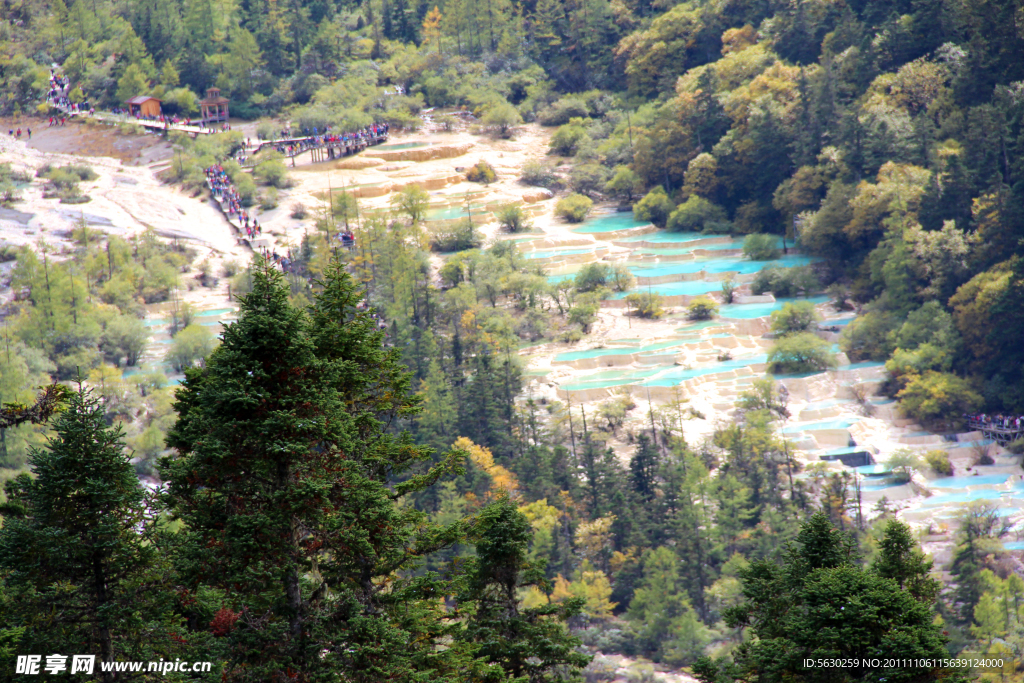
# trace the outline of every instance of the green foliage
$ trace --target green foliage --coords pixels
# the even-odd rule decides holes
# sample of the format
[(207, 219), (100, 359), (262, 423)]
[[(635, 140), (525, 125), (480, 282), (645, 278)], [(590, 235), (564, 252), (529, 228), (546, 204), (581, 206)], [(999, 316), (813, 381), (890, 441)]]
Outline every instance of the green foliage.
[(482, 123), (501, 137), (506, 138), (512, 137), (515, 127), (521, 124), (523, 121), (522, 117), (516, 108), (505, 100), (490, 107), (482, 119)]
[(613, 271), (609, 265), (598, 262), (584, 264), (577, 273), (573, 281), (575, 287), (578, 292), (592, 292), (606, 285)]
[(548, 588), (542, 567), (527, 560), (527, 551), (532, 532), (529, 522), (510, 500), (503, 497), (488, 506), (478, 518), (479, 539), (476, 543), (476, 557), (468, 560), (466, 586), (458, 601), (473, 605), (465, 629), (458, 638), (476, 646), (475, 655), (496, 668), (493, 675), (532, 680), (570, 681), (592, 658), (576, 650), (580, 641), (569, 634), (561, 622), (580, 614), (584, 603), (583, 598), (570, 598), (560, 603), (528, 608), (520, 605), (519, 592), (533, 586)]
[(697, 195), (691, 195), (688, 199), (673, 210), (667, 220), (667, 227), (670, 231), (685, 232), (728, 232), (732, 229), (727, 222), (727, 216), (723, 208)]
[(781, 256), (781, 251), (777, 246), (777, 237), (769, 234), (750, 234), (744, 239), (743, 248), (743, 255), (747, 258), (754, 261), (767, 261), (776, 259)]
[(571, 194), (566, 197), (560, 199), (556, 205), (555, 210), (556, 215), (571, 223), (580, 223), (587, 217), (593, 205), (593, 201), (587, 197), (579, 194)]
[(642, 318), (655, 319), (660, 318), (664, 313), (662, 306), (662, 297), (656, 293), (640, 292), (628, 294), (626, 298), (627, 307), (633, 310), (637, 316)]
[[(702, 683), (739, 679), (769, 667), (780, 677), (795, 680), (813, 680), (813, 674), (802, 664), (807, 657), (848, 658), (860, 662), (865, 654), (883, 650), (897, 657), (941, 657), (946, 645), (940, 627), (934, 623), (933, 600), (900, 586), (899, 580), (927, 576), (927, 564), (904, 543), (909, 540), (890, 526), (887, 532), (885, 559), (876, 570), (862, 568), (853, 561), (852, 544), (847, 535), (834, 527), (824, 513), (818, 512), (802, 525), (796, 544), (785, 549), (781, 564), (758, 560), (742, 573), (745, 603), (727, 610), (726, 621), (730, 627), (749, 626), (755, 637), (735, 650), (733, 666), (704, 659), (694, 669)], [(937, 675), (933, 667), (893, 666), (873, 669), (860, 664), (843, 670), (852, 679), (872, 674), (895, 679), (908, 675), (928, 677)]]
[(530, 230), (532, 226), (529, 221), (528, 217), (519, 204), (515, 203), (510, 203), (500, 206), (496, 213), (496, 217), (503, 230), (510, 233), (516, 233)]
[(768, 371), (777, 374), (790, 374), (822, 371), (836, 367), (835, 354), (831, 351), (830, 344), (812, 333), (806, 332), (798, 332), (777, 340), (768, 354)]
[(840, 338), (840, 348), (852, 361), (869, 360), (885, 360), (892, 352), (894, 348), (890, 339), (890, 335), (896, 324), (892, 317), (880, 312), (871, 311), (866, 314), (858, 317), (845, 327)]
[(941, 476), (953, 476), (954, 469), (949, 459), (948, 453), (940, 449), (927, 451), (924, 455), (923, 458), (931, 469), (937, 474)]
[(290, 187), (292, 184), (289, 178), (283, 155), (275, 151), (264, 153), (253, 169), (253, 175), (261, 184), (279, 189)]
[(820, 318), (816, 312), (814, 304), (808, 301), (798, 301), (796, 302), (787, 302), (782, 309), (772, 312), (771, 317), (771, 329), (777, 336), (787, 336), (793, 334), (813, 331), (816, 323)]
[(104, 354), (115, 366), (119, 366), (123, 358), (125, 365), (132, 366), (137, 364), (149, 341), (149, 332), (141, 320), (135, 316), (119, 315), (110, 320), (106, 325), (100, 341), (100, 347)]
[(648, 221), (659, 227), (665, 227), (674, 206), (661, 186), (657, 186), (650, 191), (638, 202), (634, 205), (633, 210), (634, 217), (639, 221)]
[(751, 284), (751, 292), (758, 295), (770, 292), (776, 297), (788, 298), (800, 295), (809, 296), (820, 290), (821, 285), (813, 270), (808, 267), (782, 268), (771, 265), (760, 270)]
[[(467, 648), (452, 643), (460, 626), (445, 623), (436, 596), (454, 593), (455, 587), (436, 576), (401, 578), (419, 556), (460, 540), (464, 527), (459, 521), (445, 528), (428, 523), (422, 514), (395, 502), (431, 485), (443, 473), (458, 466), (461, 455), (454, 452), (429, 472), (395, 480), (416, 464), (429, 460), (429, 450), (384, 430), (398, 414), (413, 415), (417, 406), (409, 391), (409, 376), (398, 363), (399, 350), (385, 348), (370, 313), (355, 309), (362, 296), (352, 279), (336, 265), (326, 271), (324, 289), (309, 312), (291, 306), (283, 275), (258, 260), (253, 277), (253, 292), (242, 298), (239, 321), (225, 331), (223, 344), (210, 356), (205, 372), (190, 371), (178, 397), (178, 422), (168, 438), (177, 455), (162, 461), (173, 513), (186, 524), (176, 538), (186, 580), (233, 591), (235, 610), (257, 610), (271, 627), (255, 632), (243, 628), (225, 629), (226, 642), (242, 654), (227, 667), (266, 677), (283, 676), (286, 669), (304, 676), (341, 675), (355, 682), (407, 677), (429, 668), (435, 680), (451, 680), (450, 673), (466, 665)], [(490, 554), (484, 543), (473, 584), (482, 601), (490, 592), (494, 566), (522, 566), (512, 557)], [(235, 477), (240, 457), (256, 476)], [(482, 602), (477, 611), (483, 629), (491, 614)], [(555, 621), (544, 621), (543, 631), (552, 636), (561, 626)], [(339, 647), (346, 657), (322, 656), (323, 651)], [(254, 534), (274, 541), (253, 546)], [(303, 535), (284, 532), (302, 526)], [(232, 502), (245, 498), (243, 509)]]
[(182, 372), (192, 367), (197, 362), (203, 364), (207, 356), (212, 352), (216, 345), (212, 332), (204, 326), (197, 323), (192, 323), (180, 331), (174, 338), (166, 357), (178, 371)]
[(950, 373), (928, 371), (909, 380), (906, 385), (897, 395), (900, 402), (900, 410), (902, 414), (929, 428), (948, 428), (961, 423), (963, 419), (963, 415), (976, 412), (982, 404), (982, 398), (969, 381)]
[[(54, 435), (43, 449), (33, 449), (29, 459), (36, 477), (25, 474), (7, 482), (3, 527), (0, 531), (0, 564), (4, 577), (4, 589), (12, 601), (5, 606), (4, 625), (20, 625), (19, 648), (71, 651), (80, 647), (95, 653), (100, 662), (170, 656), (175, 650), (171, 633), (176, 627), (167, 566), (155, 546), (157, 528), (155, 516), (147, 512), (147, 498), (124, 449), (122, 428), (107, 426), (100, 400), (81, 389), (71, 393), (68, 408), (55, 420)], [(83, 622), (81, 614), (93, 615)]]
[(497, 179), (497, 175), (493, 167), (487, 161), (480, 161), (466, 172), (466, 179), (471, 182), (478, 182), (487, 185), (493, 182)]
[(395, 194), (390, 201), (392, 208), (397, 212), (406, 215), (413, 224), (419, 223), (423, 218), (427, 210), (429, 199), (428, 193), (418, 184), (412, 184), (404, 187)]
[(687, 318), (694, 321), (708, 320), (712, 319), (718, 312), (719, 306), (716, 301), (708, 297), (703, 296), (699, 296), (692, 299), (687, 306)]
[(530, 160), (525, 163), (521, 172), (520, 181), (528, 185), (542, 187), (553, 190), (561, 187), (561, 180), (551, 169), (548, 165), (538, 160)]
[(561, 126), (551, 138), (549, 145), (552, 153), (564, 156), (571, 156), (575, 154), (579, 146), (586, 141), (590, 139), (581, 121), (575, 120), (574, 121)]
[(469, 218), (456, 220), (431, 222), (429, 230), (429, 241), (432, 249), (441, 252), (458, 252), (479, 247), (482, 242), (482, 238), (475, 226)]
[(642, 193), (643, 187), (642, 180), (637, 176), (635, 172), (627, 166), (621, 165), (615, 168), (613, 177), (604, 185), (604, 190), (611, 195), (619, 198), (625, 202), (631, 204), (636, 196)]
[(680, 561), (674, 552), (665, 546), (646, 553), (643, 559), (643, 576), (627, 611), (627, 618), (636, 626), (636, 646), (645, 656), (677, 666), (693, 663), (703, 652), (703, 648), (710, 636), (681, 589)]

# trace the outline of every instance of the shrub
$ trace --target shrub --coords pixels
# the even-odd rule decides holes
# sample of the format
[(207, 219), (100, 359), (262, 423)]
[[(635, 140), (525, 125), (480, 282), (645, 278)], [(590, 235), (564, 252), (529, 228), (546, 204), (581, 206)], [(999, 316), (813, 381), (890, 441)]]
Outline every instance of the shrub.
[(1007, 450), (1016, 455), (1020, 455), (1024, 454), (1024, 438), (1013, 441), (1006, 445)]
[(281, 127), (272, 121), (267, 119), (263, 119), (258, 122), (256, 129), (256, 134), (259, 140), (276, 140)]
[(719, 305), (715, 300), (705, 296), (699, 296), (690, 301), (687, 307), (687, 318), (694, 321), (710, 320), (718, 313)]
[(831, 352), (831, 345), (810, 332), (802, 332), (785, 337), (776, 341), (768, 356), (768, 372), (782, 374), (816, 372), (827, 370), (836, 366), (835, 354)]
[(913, 471), (920, 468), (921, 464), (920, 458), (914, 452), (907, 448), (901, 448), (892, 453), (886, 463), (893, 475), (894, 479), (899, 482), (906, 483), (912, 478)]
[(839, 342), (841, 350), (853, 361), (870, 360), (883, 361), (889, 358), (894, 351), (894, 347), (890, 339), (890, 333), (899, 323), (888, 313), (871, 311), (858, 317), (849, 323), (842, 332)]
[(571, 156), (575, 154), (577, 149), (582, 142), (589, 139), (585, 129), (579, 122), (574, 121), (560, 127), (551, 138), (549, 145), (551, 152), (563, 156)]
[(590, 263), (583, 266), (576, 275), (574, 281), (574, 286), (578, 292), (590, 292), (606, 285), (611, 271), (608, 265), (601, 263)]
[(612, 267), (608, 279), (613, 289), (618, 292), (623, 292), (630, 288), (635, 283), (635, 278), (625, 265), (620, 264)]
[(982, 403), (982, 399), (968, 381), (950, 373), (930, 371), (921, 375), (913, 377), (897, 395), (900, 402), (900, 410), (903, 415), (928, 428), (936, 430), (950, 428), (962, 421), (962, 414), (975, 412)]
[(523, 123), (522, 117), (515, 107), (508, 102), (502, 101), (490, 108), (483, 118), (481, 122), (492, 131), (504, 138), (511, 137), (515, 127)]
[(737, 288), (736, 284), (731, 280), (726, 280), (721, 284), (721, 289), (723, 296), (724, 303), (729, 304), (734, 303), (735, 296), (735, 292)]
[(572, 96), (568, 96), (559, 100), (543, 110), (538, 115), (538, 119), (541, 124), (547, 126), (559, 126), (569, 122), (572, 118), (583, 118), (589, 116), (588, 107), (582, 99)]
[(203, 362), (216, 346), (216, 342), (212, 333), (207, 327), (194, 323), (187, 326), (175, 336), (167, 356), (172, 365), (180, 372), (194, 365), (196, 361)]
[(560, 178), (552, 171), (551, 167), (544, 163), (536, 160), (532, 160), (525, 163), (520, 177), (520, 181), (528, 185), (542, 187), (549, 189), (556, 189), (562, 185)]
[(607, 171), (603, 165), (595, 163), (588, 163), (575, 165), (569, 176), (569, 188), (574, 192), (590, 196), (598, 194), (602, 191), (606, 183)]
[(593, 204), (592, 200), (580, 194), (572, 194), (560, 200), (556, 206), (555, 213), (570, 223), (580, 223), (586, 218), (592, 208)]
[(723, 208), (704, 198), (692, 194), (684, 203), (675, 208), (668, 218), (667, 227), (670, 231), (683, 232), (693, 232), (708, 231), (712, 228), (721, 231), (727, 231), (727, 214)]
[(662, 297), (658, 294), (650, 292), (640, 292), (627, 295), (626, 300), (628, 307), (633, 309), (638, 317), (652, 319), (660, 318), (664, 313), (662, 306)]
[(561, 341), (572, 344), (580, 341), (584, 335), (583, 331), (577, 327), (572, 327), (561, 334)]
[(781, 310), (774, 311), (771, 315), (771, 330), (779, 336), (785, 336), (798, 333), (811, 331), (818, 319), (814, 304), (807, 301), (785, 303)]
[(778, 237), (768, 234), (751, 234), (745, 238), (743, 246), (743, 255), (747, 258), (754, 261), (765, 261), (774, 260), (780, 257), (781, 251), (777, 245)]
[(479, 247), (482, 242), (481, 236), (469, 218), (451, 221), (439, 221), (430, 226), (429, 242), (432, 249), (441, 252), (447, 252), (462, 251)]
[(296, 219), (305, 219), (308, 215), (308, 210), (306, 206), (300, 202), (295, 202), (291, 208), (290, 217)]
[(661, 185), (654, 188), (638, 202), (633, 207), (634, 218), (639, 221), (648, 221), (659, 227), (665, 227), (674, 206)]
[(532, 227), (529, 222), (526, 214), (518, 204), (512, 203), (508, 203), (499, 207), (496, 216), (501, 228), (507, 232), (512, 233), (522, 232), (528, 230)]
[(497, 177), (494, 169), (490, 164), (485, 161), (480, 161), (466, 172), (466, 177), (469, 182), (478, 182), (486, 185), (495, 181)]
[(264, 185), (271, 186), (280, 189), (286, 188), (291, 186), (291, 182), (288, 176), (287, 168), (284, 163), (283, 156), (276, 152), (270, 152), (266, 158), (262, 160), (254, 167), (253, 172), (254, 178)]
[(791, 268), (785, 269), (770, 265), (760, 270), (751, 284), (751, 292), (759, 295), (769, 291), (777, 297), (792, 297), (799, 294), (810, 295), (820, 289), (820, 284), (815, 274), (809, 267)]
[(261, 196), (260, 201), (260, 208), (265, 211), (273, 209), (278, 206), (278, 194), (277, 189), (273, 187), (269, 187)]
[(589, 332), (589, 327), (596, 319), (599, 308), (597, 304), (591, 303), (580, 303), (570, 309), (567, 318), (569, 323), (580, 326), (584, 333)]
[(924, 455), (924, 459), (932, 470), (938, 474), (944, 476), (953, 476), (954, 470), (947, 452), (940, 449), (928, 451)]
[(614, 176), (605, 184), (604, 191), (629, 203), (632, 203), (635, 196), (642, 192), (643, 183), (639, 176), (631, 169), (628, 166), (620, 165), (615, 168)]

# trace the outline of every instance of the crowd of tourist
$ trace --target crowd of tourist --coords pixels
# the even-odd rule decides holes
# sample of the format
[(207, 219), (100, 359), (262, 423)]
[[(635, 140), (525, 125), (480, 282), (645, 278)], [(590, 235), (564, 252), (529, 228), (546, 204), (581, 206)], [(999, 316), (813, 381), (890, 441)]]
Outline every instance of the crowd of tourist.
[(242, 207), (240, 195), (221, 165), (217, 164), (206, 169), (207, 182), (215, 199), (219, 202), (221, 208), (230, 220), (234, 218), (242, 228), (250, 241), (261, 235), (262, 229), (255, 217), (250, 217), (249, 212)]
[[(373, 124), (357, 131), (338, 134), (331, 131), (330, 127), (321, 132), (316, 126), (311, 130), (305, 129), (301, 132), (307, 137), (303, 139), (286, 143), (282, 141), (276, 147), (276, 151), (290, 156), (308, 149), (326, 146), (330, 148), (341, 146), (367, 144), (387, 135), (389, 131), (389, 125), (385, 122)], [(282, 131), (287, 135), (291, 131)]]
[(964, 414), (970, 425), (975, 428), (998, 429), (1017, 431), (1024, 429), (1024, 416), (994, 415), (980, 413), (978, 414)]

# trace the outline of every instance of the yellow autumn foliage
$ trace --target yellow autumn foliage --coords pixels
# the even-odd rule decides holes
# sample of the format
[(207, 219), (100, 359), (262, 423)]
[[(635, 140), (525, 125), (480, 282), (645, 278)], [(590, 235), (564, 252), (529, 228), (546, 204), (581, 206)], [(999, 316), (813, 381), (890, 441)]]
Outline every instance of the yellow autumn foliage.
[(471, 461), (491, 477), (490, 495), (495, 498), (503, 492), (514, 498), (518, 495), (519, 484), (515, 475), (505, 468), (495, 463), (492, 452), (488, 449), (474, 443), (466, 437), (459, 437), (453, 445), (454, 448), (462, 450), (468, 453)]

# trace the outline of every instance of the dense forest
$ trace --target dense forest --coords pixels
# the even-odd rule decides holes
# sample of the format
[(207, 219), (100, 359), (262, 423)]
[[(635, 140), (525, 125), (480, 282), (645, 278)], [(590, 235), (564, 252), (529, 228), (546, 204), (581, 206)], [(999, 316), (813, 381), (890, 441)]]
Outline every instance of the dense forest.
[[(421, 225), (422, 201), (412, 190), (396, 198), (392, 214), (364, 216), (343, 192), (320, 223), (359, 219), (357, 248), (336, 269), (325, 237), (313, 231), (296, 250), (293, 272), (284, 277), (259, 264), (234, 276), (243, 311), (218, 348), (183, 308), (173, 358), (189, 377), (177, 395), (158, 374), (119, 375), (146, 347), (137, 303), (172, 300), (189, 250), (144, 234), (129, 241), (81, 230), (73, 253), (51, 260), (44, 246), (17, 252), (12, 284), (22, 292), (0, 348), (0, 401), (24, 401), (45, 381), (85, 379), (94, 393), (74, 391), (51, 429), (27, 424), (0, 431), (7, 488), (0, 542), (0, 661), (27, 653), (92, 651), (108, 660), (187, 657), (215, 661), (224, 680), (613, 680), (609, 665), (582, 653), (617, 652), (691, 670), (706, 683), (742, 680), (927, 680), (957, 676), (941, 667), (823, 673), (802, 668), (804, 657), (886, 656), (919, 659), (969, 650), (1018, 657), (1024, 652), (1023, 583), (999, 540), (1006, 531), (996, 509), (979, 503), (964, 507), (946, 584), (939, 584), (910, 531), (885, 504), (866, 510), (848, 476), (799, 466), (780, 430), (790, 411), (771, 379), (756, 382), (738, 401), (743, 419), (719, 426), (707, 442), (686, 439), (687, 422), (703, 419), (684, 399), (648, 409), (623, 394), (590, 411), (525, 395), (520, 345), (561, 335), (567, 342), (586, 334), (606, 291), (627, 288), (627, 275), (595, 267), (554, 285), (504, 240), (483, 248), (471, 227), (438, 233)], [(1024, 413), (1024, 5), (1018, 0), (635, 2), (629, 0), (311, 1), (6, 0), (0, 7), (0, 115), (45, 113), (51, 63), (72, 80), (71, 98), (105, 109), (150, 92), (171, 112), (192, 116), (206, 87), (219, 86), (237, 116), (348, 131), (378, 120), (414, 129), (424, 108), (464, 108), (506, 135), (524, 120), (552, 127), (550, 159), (527, 165), (522, 182), (633, 206), (636, 215), (668, 230), (781, 235), (821, 261), (798, 274), (765, 274), (756, 286), (780, 295), (823, 290), (860, 314), (840, 340), (849, 359), (887, 361), (886, 390), (923, 426), (950, 431), (966, 411)], [(199, 187), (205, 166), (230, 158), (237, 136), (184, 141), (169, 180)], [(628, 433), (634, 451), (624, 463), (605, 445), (631, 411), (645, 412), (645, 428)], [(134, 474), (159, 475), (168, 489), (147, 500)], [(355, 306), (363, 297), (387, 322), (386, 337)], [(458, 251), (435, 273), (429, 251)], [(99, 557), (110, 576), (90, 573)]]

